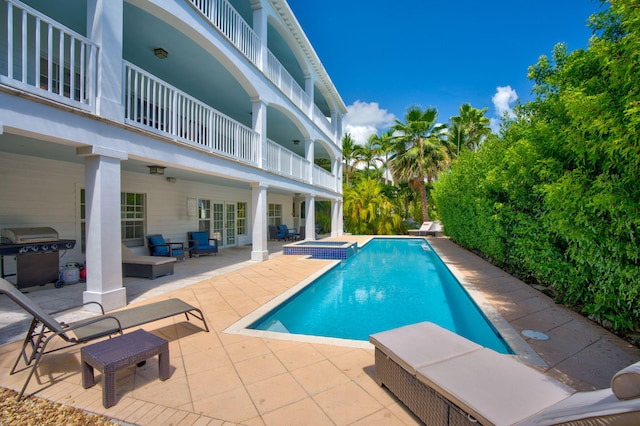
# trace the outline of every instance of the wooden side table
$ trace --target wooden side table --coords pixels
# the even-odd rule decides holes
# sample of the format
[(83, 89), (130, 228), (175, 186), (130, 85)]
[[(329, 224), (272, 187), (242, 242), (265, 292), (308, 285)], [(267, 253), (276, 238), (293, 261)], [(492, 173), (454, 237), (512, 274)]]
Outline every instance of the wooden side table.
[(81, 348), (82, 384), (85, 389), (95, 385), (94, 368), (99, 370), (103, 376), (103, 406), (107, 408), (116, 404), (116, 393), (115, 372), (139, 363), (155, 355), (159, 355), (159, 376), (162, 381), (170, 378), (169, 352), (168, 341), (141, 329)]

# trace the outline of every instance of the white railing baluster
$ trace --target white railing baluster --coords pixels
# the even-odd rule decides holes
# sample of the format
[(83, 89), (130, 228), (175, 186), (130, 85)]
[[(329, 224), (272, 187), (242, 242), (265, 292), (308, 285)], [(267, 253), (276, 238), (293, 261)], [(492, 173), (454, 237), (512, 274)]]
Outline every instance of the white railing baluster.
[[(72, 35), (70, 38), (69, 61), (71, 70), (75, 70), (75, 39)], [(70, 98), (75, 100), (75, 76), (70, 72)]]
[(40, 85), (40, 69), (41, 65), (40, 60), (40, 30), (41, 32), (40, 23), (40, 18), (36, 16), (35, 27), (35, 40), (34, 59), (34, 63), (35, 67), (34, 72), (34, 84), (39, 87)]
[(9, 78), (13, 78), (13, 16), (13, 5), (10, 3), (8, 3), (7, 24), (7, 47), (8, 45), (7, 54), (7, 75)]
[(22, 60), (21, 69), (22, 73), (21, 78), (22, 83), (27, 81), (27, 74), (28, 70), (27, 65), (27, 53), (28, 53), (27, 49), (28, 41), (26, 36), (27, 32), (27, 16), (26, 11), (23, 10), (22, 13), (21, 34), (22, 32), (21, 41), (21, 56)]

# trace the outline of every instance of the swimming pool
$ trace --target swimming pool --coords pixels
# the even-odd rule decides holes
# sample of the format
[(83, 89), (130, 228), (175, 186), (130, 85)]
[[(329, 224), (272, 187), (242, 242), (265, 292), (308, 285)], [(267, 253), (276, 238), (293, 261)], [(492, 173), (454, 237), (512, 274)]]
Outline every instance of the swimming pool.
[(374, 238), (354, 256), (336, 266), (252, 324), (248, 328), (277, 332), (368, 341), (369, 334), (422, 321), (432, 321), (473, 341), (502, 353), (514, 353), (423, 238)]

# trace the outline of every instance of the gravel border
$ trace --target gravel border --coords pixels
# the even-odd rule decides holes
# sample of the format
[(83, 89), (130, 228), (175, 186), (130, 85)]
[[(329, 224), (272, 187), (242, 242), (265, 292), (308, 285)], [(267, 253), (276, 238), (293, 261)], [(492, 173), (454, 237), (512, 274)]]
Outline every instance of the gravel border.
[(79, 409), (70, 407), (41, 398), (30, 396), (24, 397), (19, 403), (17, 400), (18, 393), (12, 390), (0, 387), (0, 426), (45, 425), (76, 426), (118, 426), (121, 424), (109, 418), (104, 416), (88, 413)]

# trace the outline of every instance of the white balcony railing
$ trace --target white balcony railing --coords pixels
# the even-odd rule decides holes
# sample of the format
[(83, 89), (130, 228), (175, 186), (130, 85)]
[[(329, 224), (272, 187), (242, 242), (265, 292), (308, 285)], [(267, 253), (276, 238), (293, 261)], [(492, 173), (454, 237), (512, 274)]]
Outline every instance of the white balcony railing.
[(212, 152), (257, 166), (260, 137), (258, 133), (221, 113), (209, 106), (129, 63), (125, 62), (125, 118), (127, 123), (136, 126), (162, 133)]
[(314, 118), (310, 115), (312, 100), (308, 95), (298, 84), (285, 68), (271, 52), (269, 51), (267, 55), (267, 66), (264, 71), (267, 76), (305, 115), (311, 118)]
[(313, 184), (317, 186), (321, 186), (332, 190), (336, 190), (336, 180), (334, 175), (328, 172), (324, 169), (316, 165), (313, 165)]
[(226, 0), (189, 0), (197, 10), (199, 10), (210, 22), (216, 28), (250, 61), (260, 69), (260, 55), (261, 43), (259, 37), (237, 12), (233, 6)]
[(237, 12), (227, 0), (189, 0), (208, 20), (216, 28), (252, 63), (267, 76), (272, 83), (281, 90), (284, 95), (306, 116), (319, 126), (323, 132), (333, 140), (333, 130), (330, 122), (320, 111), (306, 92), (300, 86), (271, 52), (267, 50), (267, 64), (261, 64), (261, 42), (259, 37)]
[(98, 49), (97, 45), (78, 33), (51, 19), (17, 0), (6, 0), (6, 7), (0, 15), (7, 27), (0, 39), (0, 82), (46, 97), (67, 103), (89, 110), (94, 106)]
[(266, 168), (279, 174), (297, 179), (304, 182), (309, 182), (309, 161), (278, 144), (270, 140), (267, 140), (267, 149)]

